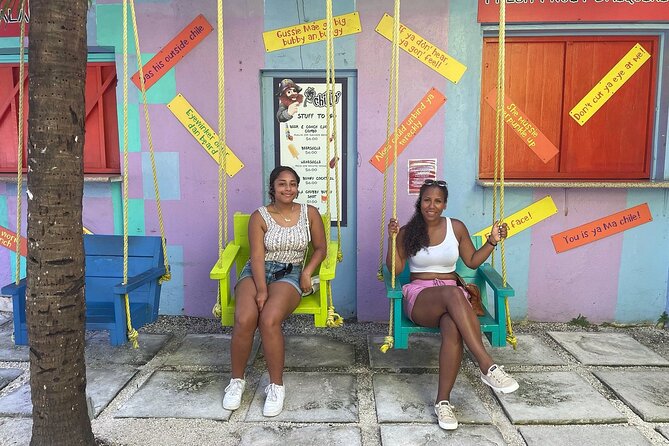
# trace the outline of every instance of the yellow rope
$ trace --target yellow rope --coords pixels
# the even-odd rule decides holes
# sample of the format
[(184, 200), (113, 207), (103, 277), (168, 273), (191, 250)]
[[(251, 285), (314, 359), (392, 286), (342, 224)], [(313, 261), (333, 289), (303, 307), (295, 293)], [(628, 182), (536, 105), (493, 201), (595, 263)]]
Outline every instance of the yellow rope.
[(219, 231), (218, 240), (219, 254), (223, 251), (224, 245), (228, 239), (228, 212), (227, 189), (227, 165), (225, 98), (224, 63), (224, 31), (223, 8), (223, 0), (217, 0), (217, 26), (218, 88), (218, 118), (219, 144), (218, 159), (219, 163), (218, 176), (219, 199), (218, 214), (218, 225)]
[[(124, 252), (123, 265), (123, 284), (127, 284), (128, 278), (128, 31), (127, 27), (128, 13), (128, 0), (123, 0), (122, 14), (123, 28), (123, 80), (122, 84), (123, 96), (123, 203), (123, 248)], [(127, 292), (124, 296), (127, 330), (128, 339), (132, 341), (133, 348), (138, 348), (138, 343), (136, 333), (132, 325), (129, 298)]]
[(156, 202), (162, 249), (164, 258), (163, 261), (166, 273), (158, 280), (160, 284), (171, 279), (171, 274), (169, 264), (163, 216), (157, 173), (150, 121), (147, 97), (143, 71), (143, 66), (140, 48), (134, 3), (134, 0), (130, 1), (132, 23), (134, 32), (134, 39), (137, 57), (137, 62), (139, 70), (140, 88), (142, 94), (143, 104), (149, 148), (149, 154), (152, 171), (152, 176), (154, 192)]
[(19, 87), (18, 130), (17, 159), (17, 185), (16, 198), (17, 204), (15, 246), (16, 250), (15, 263), (15, 282), (17, 286), (20, 282), (20, 263), (21, 259), (20, 248), (21, 219), (22, 211), (22, 173), (24, 138), (23, 134), (24, 130), (24, 87), (25, 55), (24, 48), (25, 26), (25, 20), (20, 20), (20, 42)]
[[(331, 144), (335, 144), (333, 158), (335, 162), (335, 173), (337, 217), (337, 232), (338, 236), (337, 243), (337, 261), (340, 262), (343, 258), (341, 247), (340, 205), (339, 188), (339, 176), (337, 142), (337, 134), (336, 130), (337, 124), (336, 104), (334, 104), (335, 94), (335, 71), (333, 33), (333, 21), (332, 0), (326, 0), (326, 124), (326, 158), (325, 162), (326, 174), (326, 200), (328, 223), (330, 219), (330, 170), (329, 165)], [(326, 325), (331, 328), (343, 326), (344, 319), (335, 311), (332, 295), (331, 283), (328, 282), (327, 290), (328, 314), (326, 321)], [(326, 249), (329, 249), (330, 239), (330, 229), (328, 226), (325, 230), (326, 236)]]
[[(391, 89), (394, 89), (394, 123), (393, 127), (395, 130), (393, 140), (394, 155), (393, 166), (393, 204), (392, 215), (395, 220), (397, 217), (397, 181), (398, 163), (397, 159), (398, 155), (398, 139), (397, 130), (399, 122), (399, 99), (398, 95), (399, 85), (399, 36), (400, 14), (400, 0), (395, 0), (394, 7), (394, 21), (392, 47), (392, 55), (391, 70), (395, 76), (391, 75)], [(380, 349), (383, 353), (394, 346), (393, 328), (394, 318), (394, 304), (390, 301), (389, 322), (388, 336), (384, 337), (384, 342)], [(393, 234), (391, 238), (391, 286), (395, 287), (396, 238), (396, 234)]]
[[(505, 126), (504, 113), (505, 105), (505, 24), (506, 20), (505, 11), (505, 2), (500, 2), (499, 23), (498, 64), (496, 123), (495, 158), (493, 201), (493, 221), (503, 222), (505, 217), (504, 200), (504, 186), (505, 174), (504, 170), (505, 162)], [(507, 329), (507, 340), (515, 350), (517, 347), (517, 339), (513, 333), (512, 323), (510, 313), (508, 298), (505, 298), (505, 302)], [(505, 250), (505, 240), (501, 239), (501, 252), (500, 252), (503, 286), (507, 286), (507, 274)], [(497, 197), (499, 193), (499, 214), (497, 217)], [(499, 177), (499, 187), (498, 184), (498, 175)]]

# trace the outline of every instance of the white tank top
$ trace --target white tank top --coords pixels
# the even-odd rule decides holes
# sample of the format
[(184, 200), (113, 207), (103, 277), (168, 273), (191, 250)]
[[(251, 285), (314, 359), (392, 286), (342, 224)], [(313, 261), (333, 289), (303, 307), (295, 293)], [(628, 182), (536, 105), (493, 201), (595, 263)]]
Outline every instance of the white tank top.
[(411, 274), (412, 273), (426, 272), (443, 273), (449, 273), (455, 271), (457, 261), (459, 257), (459, 243), (454, 233), (450, 217), (446, 217), (446, 234), (444, 239), (440, 244), (433, 246), (429, 246), (420, 250), (413, 256), (408, 259)]
[(265, 254), (265, 261), (275, 261), (283, 263), (291, 263), (295, 264), (302, 263), (310, 238), (308, 223), (307, 204), (300, 204), (301, 207), (300, 214), (297, 224), (289, 227), (284, 227), (278, 224), (271, 216), (265, 206), (258, 209), (267, 226), (267, 231), (264, 236)]

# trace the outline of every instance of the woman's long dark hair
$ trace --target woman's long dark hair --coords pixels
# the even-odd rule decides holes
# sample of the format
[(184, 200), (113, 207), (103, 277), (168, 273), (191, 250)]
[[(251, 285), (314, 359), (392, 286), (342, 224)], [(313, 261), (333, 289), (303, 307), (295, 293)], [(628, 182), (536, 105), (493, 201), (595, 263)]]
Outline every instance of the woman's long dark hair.
[(415, 204), (415, 212), (405, 227), (403, 242), (403, 247), (406, 257), (414, 256), (420, 250), (429, 246), (429, 236), (426, 228), (426, 224), (421, 212), (421, 204), (424, 193), (428, 188), (437, 188), (442, 191), (445, 203), (448, 198), (448, 190), (446, 186), (440, 186), (436, 184), (426, 185), (421, 186), (418, 198)]
[[(275, 189), (274, 184), (278, 177), (282, 172), (287, 171), (291, 173), (295, 177), (298, 187), (300, 183), (300, 178), (296, 171), (290, 167), (286, 166), (278, 166), (270, 173), (269, 180), (269, 184), (268, 193), (272, 204), (275, 202)], [(299, 190), (298, 193), (299, 196)]]

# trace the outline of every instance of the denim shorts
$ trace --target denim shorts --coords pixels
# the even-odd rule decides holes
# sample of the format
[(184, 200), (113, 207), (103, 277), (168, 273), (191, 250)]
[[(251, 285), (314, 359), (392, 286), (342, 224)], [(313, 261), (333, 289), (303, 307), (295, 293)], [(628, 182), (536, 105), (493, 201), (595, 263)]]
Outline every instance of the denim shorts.
[[(274, 282), (285, 282), (291, 285), (302, 295), (302, 290), (300, 286), (300, 279), (302, 268), (302, 264), (292, 264), (292, 272), (283, 274), (280, 271), (285, 271), (289, 264), (273, 261), (265, 261), (265, 278), (268, 285)], [(251, 267), (250, 260), (248, 260), (241, 272), (238, 279), (237, 283), (247, 277), (253, 277)], [(278, 279), (275, 278), (275, 272), (283, 275)]]

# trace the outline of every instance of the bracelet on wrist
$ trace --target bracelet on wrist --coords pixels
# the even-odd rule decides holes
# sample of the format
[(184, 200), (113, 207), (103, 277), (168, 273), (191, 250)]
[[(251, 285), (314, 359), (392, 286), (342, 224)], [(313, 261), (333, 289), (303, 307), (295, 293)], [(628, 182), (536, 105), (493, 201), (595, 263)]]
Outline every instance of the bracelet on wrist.
[(494, 247), (498, 246), (496, 245), (498, 244), (493, 244), (492, 241), (491, 243), (489, 239), (487, 239), (487, 243)]

